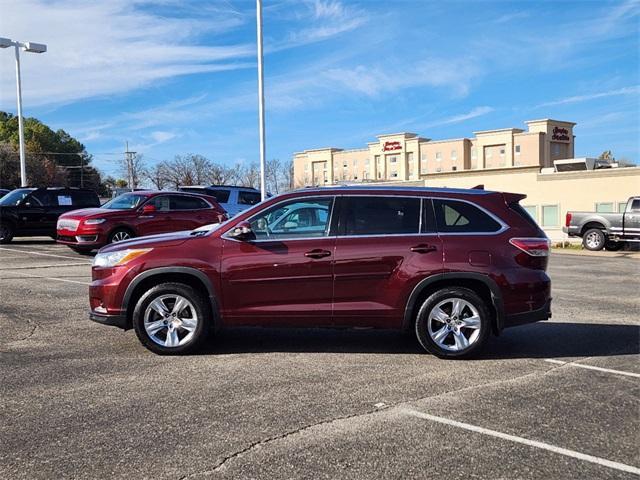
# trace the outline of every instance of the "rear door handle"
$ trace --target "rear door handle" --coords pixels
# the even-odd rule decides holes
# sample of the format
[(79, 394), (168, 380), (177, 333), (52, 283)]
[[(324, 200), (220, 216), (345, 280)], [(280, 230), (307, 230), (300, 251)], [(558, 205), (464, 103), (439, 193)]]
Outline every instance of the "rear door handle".
[(436, 246), (433, 245), (421, 244), (420, 245), (414, 246), (409, 249), (413, 252), (422, 254), (423, 253), (427, 253), (432, 252), (437, 250)]
[(331, 252), (326, 250), (318, 249), (314, 249), (304, 254), (305, 257), (318, 259), (330, 256)]

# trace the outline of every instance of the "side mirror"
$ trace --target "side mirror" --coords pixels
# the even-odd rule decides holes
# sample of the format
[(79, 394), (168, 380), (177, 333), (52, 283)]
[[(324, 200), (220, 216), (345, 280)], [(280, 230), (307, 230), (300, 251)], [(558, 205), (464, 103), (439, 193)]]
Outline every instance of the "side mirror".
[(228, 235), (232, 238), (240, 240), (248, 240), (255, 239), (255, 235), (253, 231), (250, 223), (246, 221), (240, 221), (235, 227), (231, 229)]
[(156, 212), (156, 210), (155, 206), (151, 204), (147, 204), (142, 207), (142, 213), (145, 214), (151, 214)]

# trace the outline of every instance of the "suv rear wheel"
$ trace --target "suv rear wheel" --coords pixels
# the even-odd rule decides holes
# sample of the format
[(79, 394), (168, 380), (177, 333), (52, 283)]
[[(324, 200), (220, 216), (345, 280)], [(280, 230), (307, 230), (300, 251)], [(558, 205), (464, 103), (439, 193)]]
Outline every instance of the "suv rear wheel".
[(490, 332), (490, 316), (485, 303), (476, 293), (469, 289), (458, 287), (452, 287), (439, 290), (432, 294), (425, 300), (418, 313), (415, 325), (416, 335), (422, 347), (429, 352), (441, 358), (467, 358), (478, 352), (486, 342)]
[(191, 353), (199, 348), (211, 333), (211, 321), (205, 298), (195, 289), (187, 285), (179, 283), (162, 283), (148, 290), (137, 302), (133, 315), (133, 326), (138, 337), (144, 346), (155, 353), (168, 355)]

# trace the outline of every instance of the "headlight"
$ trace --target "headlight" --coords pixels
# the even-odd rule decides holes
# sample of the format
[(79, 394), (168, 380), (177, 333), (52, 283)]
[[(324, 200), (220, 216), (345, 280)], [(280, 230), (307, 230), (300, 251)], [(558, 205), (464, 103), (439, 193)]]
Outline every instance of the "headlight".
[(111, 267), (125, 264), (130, 261), (152, 250), (153, 249), (128, 249), (111, 252), (99, 253), (94, 257), (93, 266), (102, 267)]
[(107, 220), (103, 218), (98, 218), (96, 219), (88, 219), (84, 221), (84, 224), (87, 225), (95, 225), (103, 223)]

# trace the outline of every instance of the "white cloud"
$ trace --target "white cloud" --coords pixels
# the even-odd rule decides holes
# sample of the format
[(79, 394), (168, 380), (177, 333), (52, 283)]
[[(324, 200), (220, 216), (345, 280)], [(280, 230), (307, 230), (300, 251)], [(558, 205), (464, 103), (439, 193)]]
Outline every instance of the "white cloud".
[(637, 95), (640, 91), (640, 85), (601, 92), (573, 96), (536, 105), (534, 108), (538, 108), (576, 103), (614, 96), (629, 95)]
[(431, 128), (445, 125), (449, 125), (459, 123), (478, 117), (485, 115), (494, 111), (494, 108), (487, 106), (482, 106), (474, 108), (468, 112), (455, 115), (417, 126), (413, 128), (424, 129)]
[(361, 65), (354, 68), (339, 68), (331, 69), (326, 72), (327, 79), (341, 85), (342, 88), (354, 91), (371, 97), (412, 87), (437, 87), (450, 90), (456, 97), (462, 97), (468, 94), (471, 81), (479, 76), (481, 72), (475, 61), (467, 58), (453, 59), (440, 59), (432, 58), (414, 63), (405, 68), (390, 65), (380, 66), (365, 66)]
[(174, 133), (166, 131), (155, 131), (150, 134), (150, 136), (156, 143), (157, 144), (163, 143), (172, 139), (176, 137), (178, 135)]
[[(26, 106), (64, 103), (91, 97), (123, 93), (174, 76), (205, 72), (213, 72), (252, 66), (254, 48), (253, 44), (242, 44), (215, 46), (198, 45), (197, 38), (206, 33), (220, 33), (236, 27), (244, 21), (237, 16), (211, 14), (205, 21), (201, 18), (171, 18), (156, 16), (126, 0), (110, 0), (106, 2), (24, 0), (19, 2), (3, 1), (0, 28), (4, 36), (23, 41), (33, 41), (48, 44), (48, 51), (42, 55), (22, 54), (24, 102)], [(0, 58), (0, 89), (12, 92), (14, 79), (13, 65), (9, 58)], [(0, 108), (10, 107), (15, 101), (9, 94), (0, 97)], [(10, 57), (12, 52), (6, 49), (0, 53), (4, 57)]]

